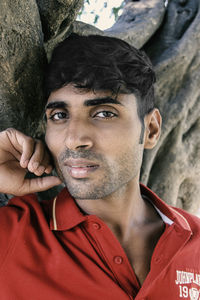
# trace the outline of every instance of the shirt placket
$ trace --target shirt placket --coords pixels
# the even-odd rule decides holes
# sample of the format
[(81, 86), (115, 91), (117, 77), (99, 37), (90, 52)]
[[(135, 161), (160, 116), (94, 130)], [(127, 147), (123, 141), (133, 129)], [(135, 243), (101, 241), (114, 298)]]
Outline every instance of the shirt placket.
[(136, 277), (132, 268), (125, 252), (117, 239), (112, 232), (105, 223), (104, 223), (98, 218), (94, 216), (88, 216), (88, 222), (84, 225), (86, 230), (89, 234), (92, 243), (96, 250), (102, 258), (111, 271), (113, 275), (114, 279), (117, 283), (126, 293), (130, 299), (134, 299), (137, 294), (140, 287)]

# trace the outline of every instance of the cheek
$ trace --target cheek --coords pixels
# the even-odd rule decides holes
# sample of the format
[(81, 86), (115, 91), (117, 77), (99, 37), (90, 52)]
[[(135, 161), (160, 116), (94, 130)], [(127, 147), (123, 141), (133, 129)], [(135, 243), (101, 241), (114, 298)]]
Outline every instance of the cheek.
[(130, 165), (133, 170), (137, 170), (140, 168), (143, 154), (143, 145), (139, 144), (140, 131), (135, 132), (129, 128), (125, 129), (127, 130), (121, 131), (116, 133), (110, 140), (108, 148), (106, 150), (106, 155), (109, 161), (114, 162), (116, 162), (120, 167), (124, 169), (125, 168), (128, 172)]
[(109, 135), (104, 135), (103, 137), (99, 138), (99, 141), (96, 150), (104, 155), (108, 161), (117, 161), (122, 159), (123, 158), (128, 156), (133, 150), (136, 146), (134, 145), (133, 140), (129, 135), (119, 133), (115, 132), (117, 133), (111, 136)]
[(139, 144), (141, 129), (136, 127), (136, 126), (133, 128), (132, 124), (126, 124), (126, 126), (116, 126), (113, 130), (112, 127), (107, 130), (104, 131), (102, 135), (99, 135), (97, 139), (96, 138), (97, 143), (103, 147), (107, 147), (108, 149), (112, 149), (112, 151), (116, 152), (120, 152), (123, 148), (124, 150), (127, 148), (132, 148)]

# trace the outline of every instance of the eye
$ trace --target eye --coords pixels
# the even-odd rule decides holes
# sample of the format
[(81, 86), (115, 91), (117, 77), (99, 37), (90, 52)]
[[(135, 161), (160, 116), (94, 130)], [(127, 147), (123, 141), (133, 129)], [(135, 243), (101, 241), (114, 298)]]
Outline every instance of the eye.
[(48, 118), (51, 119), (53, 121), (57, 121), (65, 119), (68, 119), (68, 114), (65, 112), (57, 112), (53, 114)]
[(102, 111), (97, 113), (93, 116), (95, 117), (103, 119), (111, 119), (117, 116), (118, 115), (110, 111)]

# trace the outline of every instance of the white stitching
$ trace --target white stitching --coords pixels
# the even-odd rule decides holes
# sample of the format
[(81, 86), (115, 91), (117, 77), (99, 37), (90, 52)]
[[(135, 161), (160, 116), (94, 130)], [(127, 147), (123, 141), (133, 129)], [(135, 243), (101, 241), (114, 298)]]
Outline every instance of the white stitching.
[(170, 207), (172, 210), (180, 216), (181, 216), (183, 220), (184, 220), (187, 225), (188, 228), (191, 232), (191, 228), (188, 222), (183, 215), (181, 215), (178, 211), (177, 212), (174, 208)]
[(53, 201), (53, 224), (54, 230), (58, 230), (57, 229), (56, 214), (55, 215), (56, 202), (57, 198), (56, 196)]

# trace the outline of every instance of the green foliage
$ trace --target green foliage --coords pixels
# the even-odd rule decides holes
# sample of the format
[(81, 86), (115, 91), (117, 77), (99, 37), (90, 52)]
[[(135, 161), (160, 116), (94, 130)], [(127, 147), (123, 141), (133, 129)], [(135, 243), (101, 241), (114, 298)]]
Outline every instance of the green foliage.
[(99, 15), (95, 15), (94, 22), (95, 25), (97, 23), (100, 16)]
[[(112, 8), (109, 7), (109, 1), (93, 0), (84, 0), (84, 4), (78, 15), (78, 19), (80, 20), (82, 15), (87, 14), (94, 15), (93, 22), (93, 24), (97, 24), (100, 18), (104, 18), (106, 13), (108, 13), (109, 17), (110, 18), (114, 16), (115, 22), (119, 16), (119, 13), (121, 9), (123, 9), (125, 2), (126, 1), (120, 1), (122, 2), (120, 6), (115, 6)], [(92, 9), (90, 12), (88, 9), (91, 5)], [(95, 10), (94, 5), (96, 5), (96, 9)], [(87, 10), (86, 8), (87, 5)]]
[(114, 14), (115, 20), (116, 21), (119, 16), (119, 11), (123, 8), (124, 4), (124, 2), (118, 7), (113, 7), (112, 10), (112, 14)]

